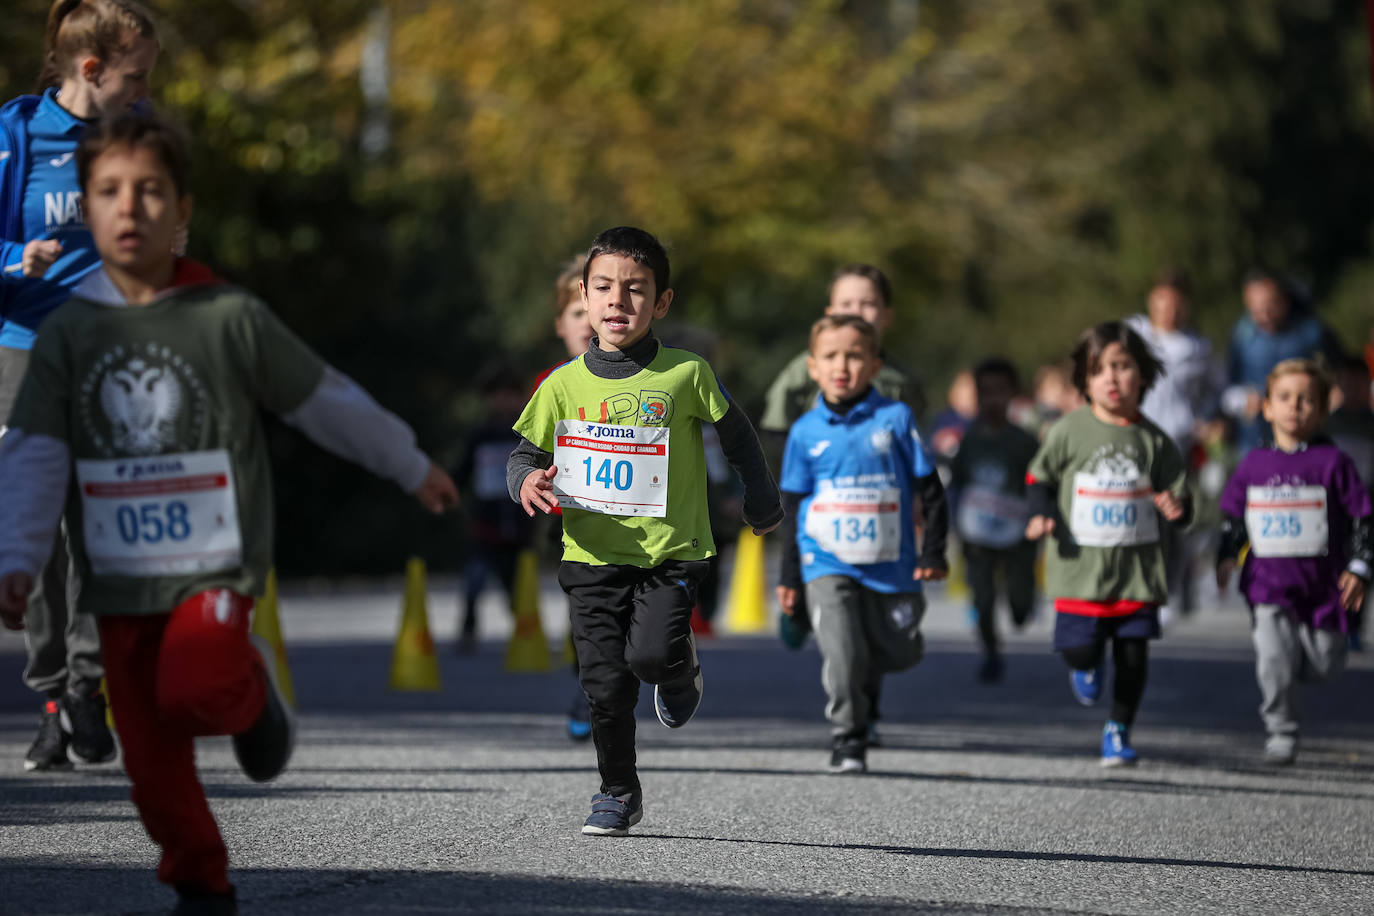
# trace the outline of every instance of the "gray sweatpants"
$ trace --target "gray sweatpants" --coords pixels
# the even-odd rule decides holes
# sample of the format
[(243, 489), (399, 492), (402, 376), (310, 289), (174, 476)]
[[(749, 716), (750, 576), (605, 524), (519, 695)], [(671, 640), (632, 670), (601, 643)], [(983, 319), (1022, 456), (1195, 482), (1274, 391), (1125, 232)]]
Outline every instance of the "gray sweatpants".
[(1299, 683), (1319, 682), (1337, 676), (1346, 665), (1348, 641), (1346, 635), (1339, 632), (1319, 629), (1295, 621), (1283, 607), (1270, 604), (1260, 604), (1253, 607), (1252, 637), (1256, 652), (1256, 669), (1262, 700), (1259, 710), (1268, 734), (1296, 736), (1299, 730), (1297, 692)]
[(826, 713), (836, 739), (864, 739), (872, 717), (870, 690), (885, 673), (907, 670), (922, 659), (924, 646), (919, 627), (927, 605), (921, 593), (884, 594), (870, 590), (847, 576), (822, 576), (807, 584), (806, 593), (809, 613), (822, 657), (822, 682), (828, 698)]
[[(58, 533), (52, 554), (35, 584), (25, 616), (25, 639), (28, 657), (24, 675), (25, 683), (36, 691), (53, 697), (67, 690), (85, 693), (97, 687), (103, 676), (96, 619), (88, 614), (74, 612), (79, 591), (79, 578), (70, 557), (65, 521)], [(0, 421), (7, 422), (29, 362), (29, 351), (0, 346)]]

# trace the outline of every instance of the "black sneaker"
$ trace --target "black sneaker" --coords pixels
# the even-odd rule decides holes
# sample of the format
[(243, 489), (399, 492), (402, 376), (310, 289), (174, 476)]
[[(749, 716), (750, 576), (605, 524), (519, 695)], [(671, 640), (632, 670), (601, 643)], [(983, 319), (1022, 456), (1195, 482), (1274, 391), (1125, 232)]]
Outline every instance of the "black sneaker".
[(605, 793), (599, 793), (593, 796), (591, 813), (586, 820), (582, 829), (583, 835), (620, 836), (627, 836), (630, 827), (640, 822), (643, 814), (641, 793), (637, 792), (616, 797)]
[(837, 774), (856, 774), (866, 772), (866, 746), (863, 742), (850, 739), (841, 739), (834, 742), (829, 768), (829, 772)]
[(68, 757), (69, 738), (60, 725), (59, 701), (49, 699), (44, 705), (38, 733), (27, 753), (23, 763), (25, 771), (44, 771), (58, 769), (71, 769), (71, 763)]
[(250, 728), (234, 737), (233, 742), (236, 757), (243, 772), (254, 782), (266, 782), (272, 780), (285, 769), (294, 748), (296, 725), (294, 713), (281, 691), (277, 678), (272, 647), (263, 637), (251, 636), (253, 645), (260, 657), (267, 682), (266, 701), (258, 718)]
[(178, 887), (178, 904), (171, 912), (171, 916), (234, 916), (238, 913), (235, 890), (231, 887), (226, 894), (218, 894), (200, 890)]
[(654, 702), (656, 715), (661, 723), (668, 728), (680, 728), (691, 719), (699, 707), (702, 696), (703, 679), (698, 667), (697, 675), (685, 687), (671, 692), (664, 689), (663, 685), (655, 685)]
[(97, 689), (86, 696), (69, 691), (62, 697), (59, 705), (61, 727), (71, 736), (67, 753), (72, 763), (98, 764), (114, 760), (116, 749), (114, 738), (107, 724), (107, 705), (104, 697)]

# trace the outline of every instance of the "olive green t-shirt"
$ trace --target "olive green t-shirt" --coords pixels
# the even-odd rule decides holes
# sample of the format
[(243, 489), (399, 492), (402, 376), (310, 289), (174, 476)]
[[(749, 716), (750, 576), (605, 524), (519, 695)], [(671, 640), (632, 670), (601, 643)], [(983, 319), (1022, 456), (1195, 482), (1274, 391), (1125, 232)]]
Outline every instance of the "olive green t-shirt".
[(1167, 491), (1182, 500), (1186, 491), (1186, 467), (1174, 443), (1160, 428), (1142, 416), (1138, 422), (1119, 427), (1096, 418), (1089, 404), (1066, 415), (1051, 426), (1028, 471), (1036, 481), (1056, 488), (1059, 514), (1046, 560), (1046, 591), (1051, 597), (1103, 601), (1125, 600), (1159, 604), (1167, 601), (1164, 550), (1159, 538), (1166, 522), (1152, 504), (1152, 493)]
[[(764, 411), (759, 424), (760, 428), (768, 432), (786, 433), (800, 416), (815, 407), (818, 387), (809, 374), (807, 366), (808, 351), (803, 351), (787, 364), (766, 392)], [(907, 403), (919, 419), (925, 407), (924, 396), (919, 384), (909, 374), (885, 360), (871, 383), (884, 397)]]
[[(553, 371), (537, 389), (513, 429), (538, 448), (557, 455), (556, 426), (561, 420), (668, 430), (666, 508), (662, 517), (603, 513), (567, 505), (563, 506), (564, 560), (595, 565), (619, 564), (651, 569), (668, 560), (700, 560), (715, 554), (707, 508), (707, 480), (701, 424), (720, 420), (730, 407), (728, 398), (707, 362), (693, 352), (664, 346), (644, 369), (626, 379), (605, 379), (592, 374), (581, 356)], [(608, 488), (629, 481), (629, 475), (619, 476), (619, 458), (614, 467), (587, 468), (587, 479), (604, 479)]]
[(41, 326), (10, 422), (14, 428), (63, 440), (70, 450), (74, 469), (67, 504), (73, 554), (83, 579), (79, 607), (95, 614), (162, 614), (197, 592), (222, 586), (247, 595), (261, 594), (273, 556), (273, 498), (268, 454), (258, 413), (260, 406), (284, 415), (301, 405), (321, 382), (325, 364), (259, 300), (243, 289), (220, 283), (177, 288), (146, 306), (121, 306), (74, 298), (55, 311)]

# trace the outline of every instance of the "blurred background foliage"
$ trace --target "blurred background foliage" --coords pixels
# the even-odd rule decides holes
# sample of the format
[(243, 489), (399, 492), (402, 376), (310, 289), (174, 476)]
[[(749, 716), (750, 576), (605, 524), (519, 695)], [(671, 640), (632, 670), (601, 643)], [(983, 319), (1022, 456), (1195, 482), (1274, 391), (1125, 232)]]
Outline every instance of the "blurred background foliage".
[[(803, 343), (836, 265), (860, 259), (881, 265), (894, 280), (899, 318), (888, 348), (924, 379), (935, 404), (954, 371), (991, 352), (1007, 354), (1026, 370), (1062, 358), (1084, 325), (1139, 310), (1151, 276), (1168, 266), (1192, 272), (1196, 323), (1220, 345), (1240, 311), (1239, 277), (1260, 262), (1297, 280), (1349, 347), (1369, 335), (1372, 225), (1370, 55), (1363, 5), (1333, 0), (1260, 0), (1239, 4), (1183, 4), (1144, 0), (662, 0), (658, 2), (522, 0), (161, 0), (163, 52), (153, 79), (156, 104), (184, 124), (194, 144), (192, 254), (259, 293), (323, 353), (416, 427), (423, 445), (450, 464), (484, 409), (477, 382), (504, 375), (521, 385), (561, 355), (551, 333), (553, 276), (600, 228), (629, 222), (653, 230), (670, 248), (677, 292), (673, 319), (714, 331), (717, 371), (754, 414), (770, 378)], [(274, 425), (283, 569), (289, 572), (394, 571), (413, 552), (452, 568), (460, 551), (457, 519), (428, 520), (384, 485)], [(12, 0), (0, 44), (0, 93), (29, 92), (38, 70), (47, 0)]]

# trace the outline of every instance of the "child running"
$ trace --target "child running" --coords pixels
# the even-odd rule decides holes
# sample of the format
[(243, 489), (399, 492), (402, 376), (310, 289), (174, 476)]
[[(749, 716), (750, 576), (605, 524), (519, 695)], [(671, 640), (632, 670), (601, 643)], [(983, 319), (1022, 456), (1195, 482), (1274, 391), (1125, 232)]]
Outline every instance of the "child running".
[(760, 536), (778, 526), (782, 513), (779, 496), (751, 424), (699, 355), (661, 345), (651, 332), (653, 322), (666, 316), (673, 300), (667, 253), (653, 236), (638, 228), (618, 227), (596, 237), (584, 262), (581, 292), (595, 334), (586, 353), (555, 369), (535, 391), (514, 429), (525, 439), (509, 457), (509, 493), (531, 514), (563, 508), (564, 550), (558, 581), (569, 597), (572, 629), (583, 691), (588, 699), (601, 783), (581, 833), (622, 837), (643, 817), (642, 792), (636, 767), (634, 711), (641, 681), (653, 684), (656, 715), (667, 728), (681, 727), (693, 716), (701, 699), (702, 679), (690, 623), (695, 594), (714, 549), (707, 511), (702, 423), (715, 423), (726, 455), (745, 483), (743, 516)]
[(1014, 625), (1019, 629), (1027, 623), (1034, 606), (1036, 544), (1025, 539), (1027, 512), (1025, 497), (1027, 470), (1038, 448), (1038, 440), (1009, 420), (1008, 409), (1019, 388), (1019, 377), (1014, 366), (1004, 358), (992, 357), (980, 362), (973, 371), (978, 414), (964, 435), (951, 463), (951, 491), (956, 508), (954, 513), (966, 561), (968, 585), (972, 594), (984, 656), (977, 678), (985, 684), (1000, 681), (1005, 669), (1000, 650), (995, 615), (998, 573), (1002, 573)]
[[(921, 660), (924, 644), (919, 628), (926, 607), (920, 581), (944, 579), (947, 571), (944, 554), (947, 520), (942, 483), (923, 446), (911, 408), (880, 394), (871, 383), (881, 364), (876, 329), (857, 315), (824, 316), (812, 326), (808, 367), (823, 400), (793, 425), (785, 447), (782, 477), (785, 517), (782, 572), (777, 594), (785, 615), (797, 615), (804, 582), (805, 604), (823, 657), (822, 678), (828, 698), (826, 714), (832, 726), (831, 772), (864, 773), (873, 708), (871, 700), (884, 673), (906, 670)], [(927, 514), (921, 556), (916, 557), (914, 505), (917, 494)]]
[(1371, 537), (1371, 500), (1353, 462), (1321, 433), (1331, 385), (1316, 363), (1306, 358), (1280, 361), (1268, 376), (1261, 412), (1273, 431), (1273, 443), (1249, 452), (1231, 477), (1221, 497), (1222, 538), (1218, 553), (1217, 584), (1224, 590), (1245, 543), (1251, 547), (1241, 572), (1240, 588), (1251, 608), (1257, 677), (1262, 697), (1260, 713), (1268, 735), (1262, 755), (1269, 764), (1290, 765), (1296, 758), (1299, 734), (1297, 687), (1299, 682), (1327, 680), (1344, 669), (1352, 616), (1362, 605), (1374, 565), (1374, 544)]
[(249, 640), (252, 595), (262, 594), (273, 554), (272, 479), (258, 408), (269, 408), (325, 447), (399, 483), (435, 513), (457, 502), (449, 477), (415, 447), (413, 432), (305, 346), (254, 296), (173, 253), (173, 242), (191, 216), (185, 149), (179, 135), (152, 117), (123, 116), (88, 128), (75, 154), (87, 221), (103, 263), (41, 327), (0, 454), (0, 478), (8, 489), (0, 525), (0, 614), (11, 629), (21, 627), (28, 594), (45, 559), (68, 493), (74, 552), (83, 580), (81, 608), (96, 615), (132, 796), (144, 825), (163, 852), (157, 876), (180, 894), (176, 913), (234, 913), (236, 896), (227, 876), (227, 852), (196, 772), (193, 740), (200, 735), (233, 735), (237, 760), (251, 780), (270, 781), (286, 767), (294, 739), (294, 717), (277, 689), (269, 648)]
[(1159, 607), (1167, 598), (1165, 559), (1160, 537), (1161, 520), (1184, 525), (1191, 512), (1184, 461), (1169, 436), (1139, 412), (1139, 403), (1161, 373), (1161, 366), (1138, 335), (1119, 321), (1093, 326), (1081, 336), (1073, 352), (1072, 382), (1088, 403), (1053, 423), (1027, 474), (1031, 515), (1025, 534), (1032, 541), (1051, 534), (1056, 542), (1047, 550), (1046, 587), (1057, 610), (1053, 644), (1069, 665), (1071, 690), (1082, 705), (1094, 705), (1100, 696), (1106, 643), (1110, 639), (1115, 672), (1111, 712), (1101, 739), (1102, 766), (1132, 765), (1138, 760), (1129, 735), (1147, 680), (1148, 640), (1160, 636)]

